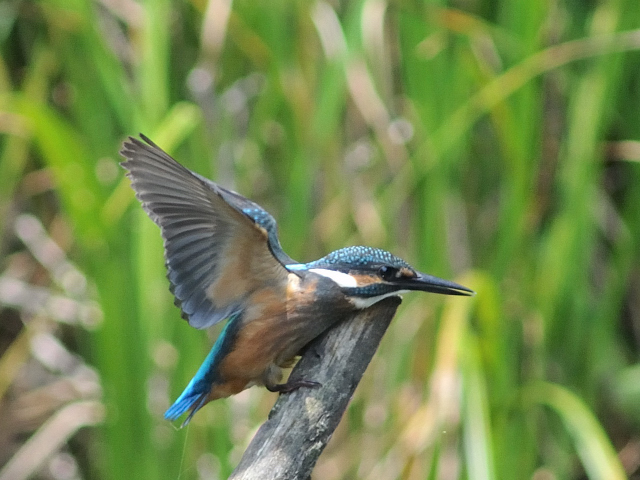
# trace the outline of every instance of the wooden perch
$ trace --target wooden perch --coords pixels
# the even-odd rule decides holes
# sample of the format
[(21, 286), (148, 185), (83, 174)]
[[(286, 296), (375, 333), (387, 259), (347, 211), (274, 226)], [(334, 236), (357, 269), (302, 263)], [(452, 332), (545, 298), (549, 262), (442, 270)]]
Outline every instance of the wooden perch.
[(311, 478), (311, 471), (338, 424), (357, 386), (380, 342), (401, 301), (398, 297), (391, 297), (357, 313), (311, 343), (291, 374), (290, 379), (305, 379), (319, 382), (323, 386), (316, 388), (303, 388), (288, 394), (280, 395), (271, 412), (267, 421), (262, 425), (249, 445), (237, 467), (228, 479), (233, 480), (306, 480)]

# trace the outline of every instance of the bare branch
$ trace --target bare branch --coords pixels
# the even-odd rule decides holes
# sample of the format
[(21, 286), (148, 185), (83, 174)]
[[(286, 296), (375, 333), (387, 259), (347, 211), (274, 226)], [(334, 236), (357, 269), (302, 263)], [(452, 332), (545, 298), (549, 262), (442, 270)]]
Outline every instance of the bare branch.
[(351, 397), (400, 303), (399, 297), (392, 297), (359, 312), (311, 343), (306, 352), (291, 374), (290, 379), (303, 379), (317, 381), (323, 385), (318, 388), (302, 388), (292, 393), (281, 395), (274, 406), (267, 421), (263, 424), (248, 447), (236, 469), (228, 479), (233, 480), (308, 480), (312, 470), (338, 424)]

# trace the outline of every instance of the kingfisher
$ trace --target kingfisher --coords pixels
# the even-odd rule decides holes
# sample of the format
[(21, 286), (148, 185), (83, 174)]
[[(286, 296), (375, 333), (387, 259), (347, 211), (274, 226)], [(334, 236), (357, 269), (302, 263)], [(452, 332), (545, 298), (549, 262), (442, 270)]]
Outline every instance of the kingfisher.
[(136, 196), (151, 219), (160, 227), (170, 288), (183, 317), (194, 328), (205, 329), (227, 319), (226, 323), (200, 368), (182, 393), (163, 416), (172, 422), (188, 412), (184, 425), (208, 402), (236, 394), (254, 385), (262, 385), (272, 392), (288, 393), (302, 387), (318, 387), (319, 383), (306, 379), (281, 383), (283, 370), (292, 366), (308, 343), (358, 310), (364, 309), (387, 297), (400, 295), (412, 290), (451, 295), (474, 295), (473, 291), (459, 284), (419, 272), (403, 260), (384, 250), (362, 246), (354, 246), (340, 249), (309, 263), (296, 262), (284, 252), (278, 239), (275, 219), (256, 203), (185, 168), (143, 134), (139, 139), (130, 136), (119, 153), (126, 159), (122, 162)]

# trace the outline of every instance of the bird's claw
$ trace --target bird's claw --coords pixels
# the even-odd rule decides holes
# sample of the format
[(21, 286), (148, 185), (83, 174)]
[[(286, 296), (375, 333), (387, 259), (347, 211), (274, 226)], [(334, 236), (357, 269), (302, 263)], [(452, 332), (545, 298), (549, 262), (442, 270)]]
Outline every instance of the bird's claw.
[(286, 383), (280, 384), (270, 385), (266, 385), (267, 389), (272, 392), (283, 393), (289, 393), (297, 390), (302, 387), (313, 388), (322, 387), (321, 383), (313, 381), (301, 379), (299, 380), (291, 380)]

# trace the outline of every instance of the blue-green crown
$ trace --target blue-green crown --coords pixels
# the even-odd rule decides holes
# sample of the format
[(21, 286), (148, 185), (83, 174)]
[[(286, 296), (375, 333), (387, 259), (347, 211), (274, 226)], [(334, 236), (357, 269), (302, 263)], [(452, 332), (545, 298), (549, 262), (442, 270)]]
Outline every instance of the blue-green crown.
[(337, 250), (315, 261), (304, 264), (304, 268), (308, 269), (315, 268), (325, 268), (343, 271), (356, 270), (360, 268), (369, 268), (386, 265), (398, 268), (412, 268), (408, 263), (387, 251), (381, 249), (364, 246), (353, 246)]

